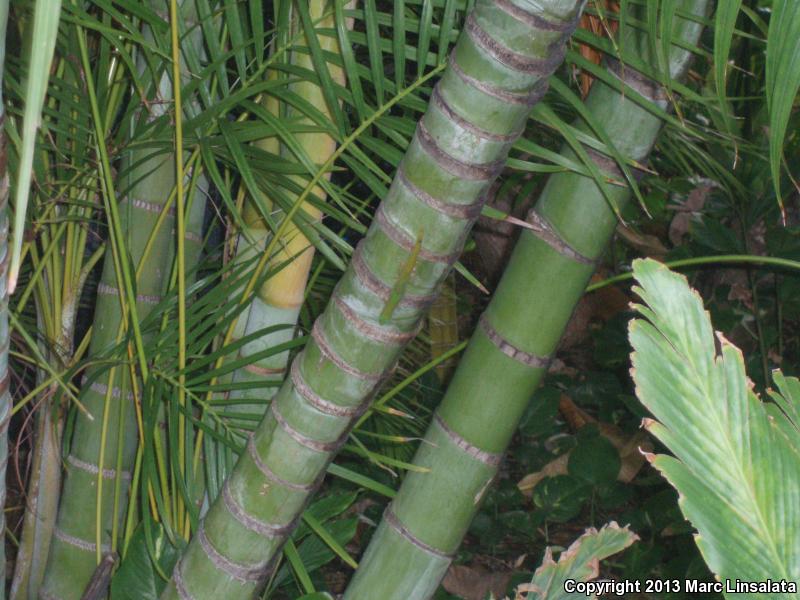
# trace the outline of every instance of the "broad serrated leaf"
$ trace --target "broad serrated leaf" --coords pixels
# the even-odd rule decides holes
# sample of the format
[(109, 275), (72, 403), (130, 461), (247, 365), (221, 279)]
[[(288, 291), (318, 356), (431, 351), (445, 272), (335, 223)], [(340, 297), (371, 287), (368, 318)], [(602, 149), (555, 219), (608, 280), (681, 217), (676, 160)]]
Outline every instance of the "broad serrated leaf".
[[(780, 411), (770, 411), (754, 393), (746, 376), (741, 352), (719, 334), (720, 351), (716, 347), (711, 323), (699, 296), (690, 289), (686, 280), (652, 259), (634, 262), (634, 274), (641, 287), (635, 289), (646, 305), (636, 307), (647, 320), (635, 319), (628, 330), (633, 348), (633, 374), (638, 398), (658, 420), (646, 420), (646, 427), (675, 454), (648, 457), (678, 491), (680, 508), (699, 533), (695, 539), (707, 563), (720, 580), (767, 581), (797, 581), (800, 566), (800, 454), (780, 423), (789, 419)], [(752, 593), (747, 597), (772, 599), (796, 597), (793, 593), (772, 590)], [(785, 379), (775, 378), (784, 393), (793, 393)], [(784, 403), (791, 414), (795, 401), (790, 398)]]
[(517, 592), (528, 592), (527, 600), (562, 600), (586, 598), (586, 593), (567, 592), (564, 585), (568, 580), (583, 582), (596, 578), (599, 574), (599, 561), (619, 552), (634, 543), (638, 538), (633, 532), (626, 528), (621, 528), (615, 522), (611, 522), (598, 531), (593, 528), (588, 530), (565, 551), (561, 554), (557, 562), (553, 561), (551, 548), (547, 548), (542, 564), (535, 572), (531, 583), (520, 587)]

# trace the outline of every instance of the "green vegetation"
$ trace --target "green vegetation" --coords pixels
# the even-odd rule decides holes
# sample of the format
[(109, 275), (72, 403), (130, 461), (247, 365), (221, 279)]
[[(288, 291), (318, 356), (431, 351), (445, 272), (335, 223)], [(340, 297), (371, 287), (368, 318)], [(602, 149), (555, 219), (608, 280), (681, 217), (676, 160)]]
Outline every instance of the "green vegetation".
[(787, 0), (243, 0), (95, 1), (0, 0), (0, 76), (0, 456), (8, 596), (14, 600), (392, 599), (405, 600), (578, 599), (592, 580), (678, 582), (625, 592), (629, 597), (679, 600), (708, 585), (711, 598), (735, 595), (712, 581), (775, 581), (746, 591), (750, 597), (789, 598), (800, 573), (800, 529), (796, 509), (800, 326), (800, 213), (797, 91), (800, 86), (800, 4)]

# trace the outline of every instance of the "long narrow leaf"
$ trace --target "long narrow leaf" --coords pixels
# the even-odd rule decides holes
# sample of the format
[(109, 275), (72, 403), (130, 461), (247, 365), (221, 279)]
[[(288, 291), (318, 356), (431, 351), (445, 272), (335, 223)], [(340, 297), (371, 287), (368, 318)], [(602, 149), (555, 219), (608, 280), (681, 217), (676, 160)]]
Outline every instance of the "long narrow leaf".
[(14, 292), (19, 271), (24, 227), (32, 175), (33, 158), (36, 134), (41, 118), (41, 112), (47, 88), (52, 59), (55, 46), (60, 14), (61, 0), (37, 0), (34, 13), (31, 46), (31, 52), (25, 89), (25, 106), (22, 131), (22, 145), (15, 194), (12, 254), (9, 275), (9, 294)]

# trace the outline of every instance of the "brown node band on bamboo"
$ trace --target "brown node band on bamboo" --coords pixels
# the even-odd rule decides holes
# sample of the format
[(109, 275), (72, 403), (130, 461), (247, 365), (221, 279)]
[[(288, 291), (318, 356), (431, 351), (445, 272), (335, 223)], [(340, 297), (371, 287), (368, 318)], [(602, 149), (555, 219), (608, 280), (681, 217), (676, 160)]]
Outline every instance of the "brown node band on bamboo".
[(384, 522), (389, 526), (397, 533), (413, 545), (427, 553), (439, 558), (443, 558), (452, 561), (453, 555), (442, 551), (424, 542), (414, 535), (399, 519), (392, 510), (390, 504), (385, 510), (383, 517)]
[(475, 78), (465, 72), (455, 60), (455, 54), (451, 53), (449, 60), (449, 69), (467, 85), (485, 94), (502, 102), (519, 106), (531, 107), (539, 101), (547, 92), (549, 85), (547, 78), (539, 79), (534, 85), (529, 92), (523, 92), (523, 93), (510, 91)]
[[(244, 367), (244, 370), (261, 377), (267, 377), (279, 375), (283, 375), (287, 369), (285, 367), (275, 368), (263, 367), (256, 364), (249, 364)], [(240, 357), (247, 358), (240, 353)]]
[(290, 369), (290, 376), (292, 384), (301, 397), (310, 405), (321, 413), (331, 416), (340, 417), (351, 418), (357, 415), (360, 406), (342, 406), (325, 399), (311, 389), (300, 373), (299, 360), (295, 358)]
[[(624, 172), (620, 168), (616, 160), (588, 146), (584, 146), (585, 151), (589, 157), (604, 173), (612, 175), (616, 179), (623, 181), (625, 180)], [(641, 180), (645, 174), (644, 170), (634, 167), (629, 167), (635, 181)]]
[[(365, 240), (361, 240), (353, 254), (351, 260), (351, 264), (355, 273), (361, 284), (381, 300), (387, 303), (391, 296), (392, 288), (384, 283), (375, 276), (366, 263), (363, 257), (362, 246)], [(405, 294), (399, 301), (398, 306), (409, 307), (422, 310), (428, 307), (436, 300), (437, 296), (432, 294), (423, 296), (411, 294)]]
[(183, 578), (182, 568), (182, 559), (176, 565), (173, 571), (172, 580), (175, 585), (176, 591), (180, 600), (196, 600), (193, 595), (190, 594), (186, 586), (186, 584)]
[[(381, 204), (376, 211), (373, 221), (388, 238), (403, 249), (410, 253), (415, 250), (416, 241), (409, 235), (395, 224), (391, 222), (384, 210), (383, 204)], [(420, 248), (417, 254), (419, 258), (428, 262), (433, 262), (447, 265), (451, 265), (457, 260), (460, 255), (460, 250), (449, 254), (440, 254), (434, 253), (424, 248)]]
[(494, 38), (480, 26), (473, 11), (466, 20), (464, 29), (469, 37), (476, 45), (484, 50), (496, 61), (510, 68), (523, 73), (543, 77), (549, 75), (563, 62), (567, 47), (561, 43), (557, 43), (557, 49), (551, 52), (544, 58), (532, 57), (513, 51)]
[(653, 102), (666, 101), (669, 97), (663, 86), (646, 75), (640, 72), (628, 65), (624, 65), (615, 58), (606, 57), (605, 61), (608, 69), (616, 78), (645, 98)]
[(432, 104), (436, 106), (449, 120), (453, 122), (459, 127), (482, 139), (489, 141), (511, 143), (517, 139), (522, 132), (522, 129), (510, 134), (500, 134), (491, 132), (480, 127), (458, 114), (448, 103), (442, 96), (440, 90), (440, 83), (437, 83), (433, 90), (431, 98)]
[(591, 266), (595, 266), (595, 260), (584, 255), (573, 248), (563, 239), (546, 219), (536, 211), (535, 207), (529, 211), (525, 221), (530, 225), (529, 231), (561, 255), (580, 264)]
[(422, 322), (412, 331), (406, 332), (379, 326), (371, 323), (365, 320), (342, 299), (335, 291), (332, 299), (335, 306), (342, 314), (345, 319), (351, 326), (370, 340), (385, 344), (390, 344), (400, 346), (410, 342), (417, 334), (421, 326)]
[(280, 412), (277, 407), (277, 402), (270, 403), (270, 411), (275, 420), (284, 432), (297, 443), (315, 452), (326, 453), (332, 452), (338, 448), (338, 441), (328, 442), (322, 442), (308, 437), (292, 427)]
[(578, 25), (580, 18), (579, 14), (570, 20), (557, 22), (547, 20), (538, 15), (528, 11), (515, 4), (510, 0), (494, 0), (493, 4), (502, 11), (529, 27), (545, 31), (561, 32), (565, 37), (569, 37)]
[(222, 493), (222, 497), (224, 505), (234, 518), (243, 526), (247, 529), (260, 535), (267, 538), (274, 539), (281, 538), (289, 534), (293, 529), (296, 519), (285, 525), (279, 525), (265, 522), (247, 513), (243, 507), (237, 503), (230, 491), (228, 481), (223, 486)]
[(232, 578), (243, 583), (254, 582), (259, 582), (263, 577), (268, 561), (255, 565), (242, 565), (232, 561), (220, 553), (213, 545), (206, 535), (202, 521), (195, 535), (200, 545), (208, 558), (216, 568)]
[(524, 351), (518, 348), (505, 339), (489, 322), (488, 314), (485, 311), (481, 316), (479, 323), (480, 327), (491, 342), (505, 355), (527, 366), (534, 368), (547, 368), (550, 361), (550, 357), (542, 357), (535, 354)]
[(446, 424), (440, 415), (436, 413), (434, 421), (452, 443), (462, 451), (479, 462), (495, 468), (501, 464), (504, 455), (485, 451), (470, 443), (459, 434)]
[[(97, 552), (97, 546), (95, 542), (82, 539), (82, 538), (69, 534), (57, 527), (55, 527), (53, 531), (54, 537), (60, 541), (72, 547), (88, 552)], [(108, 552), (110, 549), (110, 545), (102, 543), (100, 547), (102, 552)]]
[[(246, 371), (262, 377), (266, 377), (278, 375), (282, 375), (286, 372), (286, 367), (275, 368), (263, 367), (256, 364), (249, 364), (243, 367)], [(243, 354), (244, 344), (239, 350), (238, 354), (238, 358), (242, 358), (246, 359), (249, 355)], [(242, 338), (233, 337), (230, 342), (234, 344), (241, 341)]]
[[(344, 372), (359, 380), (375, 382), (381, 379), (383, 373), (371, 373), (363, 371), (347, 363), (331, 346), (322, 328), (321, 320), (316, 320), (312, 328), (311, 336), (324, 357), (335, 365)], [(293, 381), (295, 377), (293, 369), (292, 373)], [(297, 360), (292, 364), (298, 364)], [(299, 372), (296, 377), (300, 378)]]
[(314, 490), (316, 483), (302, 484), (291, 482), (278, 476), (260, 457), (255, 446), (255, 441), (252, 434), (248, 440), (247, 447), (248, 453), (251, 459), (257, 468), (262, 474), (266, 478), (274, 483), (291, 490), (295, 491), (308, 493)]
[(496, 178), (502, 170), (505, 164), (505, 160), (500, 160), (487, 163), (471, 163), (463, 161), (454, 157), (440, 147), (425, 125), (424, 120), (420, 120), (417, 126), (415, 138), (423, 151), (431, 157), (438, 167), (457, 177), (473, 181), (490, 181)]
[[(117, 478), (117, 471), (112, 468), (104, 468), (101, 470), (98, 465), (78, 458), (70, 453), (67, 458), (67, 463), (72, 466), (78, 469), (96, 476), (102, 472), (102, 479), (112, 480)], [(130, 472), (124, 470), (119, 472), (120, 476), (123, 480), (129, 481), (132, 478)]]
[(446, 201), (435, 197), (420, 188), (409, 180), (402, 162), (396, 176), (399, 182), (419, 200), (424, 204), (449, 217), (460, 219), (472, 220), (477, 218), (480, 214), (486, 200), (487, 192), (482, 193), (477, 200), (469, 204), (459, 204)]

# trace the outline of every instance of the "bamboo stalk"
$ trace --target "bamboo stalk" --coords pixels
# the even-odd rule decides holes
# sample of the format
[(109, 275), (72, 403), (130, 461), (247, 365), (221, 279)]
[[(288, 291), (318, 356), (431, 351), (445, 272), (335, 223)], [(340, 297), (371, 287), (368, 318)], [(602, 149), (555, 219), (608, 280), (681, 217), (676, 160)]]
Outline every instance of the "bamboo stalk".
[[(431, 358), (435, 360), (448, 352), (459, 343), (458, 330), (458, 316), (455, 278), (452, 273), (445, 281), (438, 297), (431, 307), (428, 319), (428, 332), (430, 339), (430, 348)], [(451, 357), (438, 365), (435, 371), (440, 383), (446, 383), (450, 376), (457, 361), (456, 357)]]
[[(489, 185), (494, 181), (535, 102), (546, 89), (547, 78), (563, 59), (565, 44), (584, 2), (577, 0), (549, 0), (520, 6), (507, 0), (480, 0), (471, 14), (389, 192), (322, 316), (315, 322), (311, 340), (294, 362), (287, 378), (223, 488), (173, 572), (171, 582), (162, 595), (163, 600), (251, 598), (260, 587), (336, 451), (340, 448), (356, 418), (364, 412), (377, 389), (391, 372), (406, 344), (416, 335), (426, 311), (460, 253), (466, 236), (480, 211)], [(322, 176), (322, 172), (307, 185), (303, 200)]]
[[(91, 186), (81, 189), (77, 186), (69, 190), (70, 197), (79, 203), (51, 207), (59, 218), (44, 226), (40, 236), (41, 254), (33, 245), (29, 254), (34, 270), (39, 270), (39, 276), (33, 278), (20, 298), (17, 311), (24, 310), (29, 290), (34, 294), (39, 331), (46, 336), (39, 343), (40, 355), (46, 358), (52, 371), (62, 372), (79, 360), (83, 347), (73, 352), (73, 342), (79, 301), (87, 276), (101, 256), (102, 248), (87, 256), (85, 230), (81, 225), (91, 218), (90, 202), (86, 201)], [(45, 387), (37, 399), (30, 475), (26, 492), (22, 532), (17, 550), (9, 596), (13, 600), (37, 600), (44, 575), (61, 493), (62, 437), (66, 410), (56, 393), (56, 384)], [(57, 62), (57, 75), (74, 84), (74, 71), (64, 68), (64, 60)], [(83, 143), (67, 139), (67, 150), (77, 157), (83, 155)], [(47, 376), (47, 372), (40, 369), (36, 377), (41, 383)], [(48, 99), (54, 108), (58, 106), (57, 99)], [(77, 116), (71, 110), (69, 119)]]
[[(267, 265), (267, 270), (277, 270), (257, 290), (249, 310), (243, 334), (249, 335), (266, 328), (284, 327), (241, 347), (240, 356), (247, 357), (265, 349), (290, 341), (294, 337), (295, 327), (303, 301), (314, 254), (314, 246), (293, 222), (286, 228), (277, 244), (279, 249)], [(236, 410), (263, 415), (268, 400), (277, 392), (277, 384), (284, 379), (289, 352), (285, 351), (254, 362), (234, 373), (233, 381), (274, 385), (266, 388), (258, 405), (237, 405)], [(296, 134), (297, 144), (314, 165), (325, 164), (336, 149), (336, 142), (329, 134), (315, 132)], [(292, 85), (292, 91), (328, 118), (333, 119), (321, 88), (315, 83), (305, 80)], [(308, 6), (310, 16), (317, 29), (335, 29), (336, 24), (329, 0), (312, 0)], [(245, 206), (244, 216), (245, 222), (260, 224), (261, 229), (257, 231), (251, 226), (249, 233), (251, 238), (261, 243), (261, 252), (270, 236), (252, 201)], [(294, 66), (313, 71), (312, 57), (304, 52), (295, 52), (291, 60)], [(327, 53), (338, 52), (338, 40), (331, 36), (317, 36), (320, 48)], [(311, 222), (321, 220), (323, 211), (309, 202), (304, 202), (300, 208)], [(332, 80), (339, 85), (344, 85), (345, 78), (343, 69), (329, 65)], [(321, 186), (315, 186), (312, 192), (318, 199), (325, 200), (326, 194)], [(264, 141), (272, 150), (277, 144), (276, 138)], [(232, 398), (247, 396), (248, 391), (231, 393)], [(298, 119), (303, 124), (314, 125), (309, 117)], [(305, 182), (302, 177), (292, 177), (301, 188)], [(281, 146), (280, 153), (290, 155), (289, 150)], [(277, 212), (274, 216), (278, 220), (283, 212)], [(273, 113), (277, 115), (277, 107), (271, 106)], [(349, 8), (357, 4), (354, 0), (349, 3)], [(245, 253), (252, 254), (246, 246)], [(306, 38), (306, 48), (310, 46)]]
[[(386, 511), (344, 596), (346, 600), (423, 600), (433, 596), (494, 477), (521, 416), (556, 349), (567, 322), (618, 222), (613, 209), (593, 179), (572, 172), (552, 175), (527, 220), (536, 229), (523, 231), (492, 301), (485, 311), (413, 462), (427, 472), (409, 471), (396, 497)], [(660, 119), (617, 90), (596, 80), (585, 105), (597, 122), (601, 122), (622, 155), (640, 162), (646, 160), (661, 127)], [(624, 71), (614, 71), (631, 89), (664, 109), (668, 106), (665, 90), (627, 65)], [(647, 37), (629, 26), (630, 35), (621, 46), (627, 52), (651, 58)], [(689, 48), (696, 44), (703, 28), (700, 24), (676, 17), (676, 31)], [(687, 72), (691, 54), (673, 45), (669, 64), (671, 78), (679, 78)], [(609, 177), (622, 182), (622, 175), (611, 157), (591, 151), (590, 156)], [(632, 195), (627, 185), (609, 190), (616, 206), (622, 208)], [(686, 0), (681, 6), (692, 14), (704, 16), (708, 0)], [(591, 135), (591, 129), (580, 119), (574, 126)], [(566, 147), (562, 153), (577, 161), (576, 153)]]
[[(63, 490), (47, 568), (40, 597), (67, 600), (80, 599), (97, 566), (108, 552), (116, 552), (118, 540), (115, 535), (124, 513), (137, 446), (138, 434), (133, 390), (142, 386), (132, 386), (130, 366), (121, 363), (111, 368), (101, 362), (87, 371), (82, 391), (82, 401), (92, 417), (78, 414), (66, 466)], [(173, 154), (152, 156), (152, 150), (133, 150), (126, 159), (129, 165), (128, 176), (133, 183), (120, 205), (120, 218), (132, 264), (138, 266), (136, 308), (139, 320), (143, 322), (161, 300), (174, 258), (175, 213), (169, 209), (157, 231), (153, 233), (175, 187), (176, 180)], [(114, 261), (119, 258), (108, 252), (100, 281), (89, 354), (96, 359), (104, 358), (119, 344), (127, 317), (123, 317)], [(205, 199), (202, 194), (195, 201), (187, 218), (185, 238), (187, 256), (199, 257)], [(160, 83), (160, 100), (169, 99), (173, 93), (166, 73)], [(156, 104), (154, 110), (165, 110)]]
[[(62, 464), (61, 443), (64, 421), (64, 410), (49, 401), (56, 389), (56, 385), (51, 385), (45, 391), (42, 402), (35, 417), (33, 458), (27, 487), (23, 527), (14, 567), (14, 576), (9, 594), (12, 600), (36, 600), (45, 572), (46, 564), (57, 514), (61, 487), (61, 470)], [(41, 355), (49, 355), (45, 349)]]
[[(10, 374), (8, 368), (10, 337), (8, 322), (8, 274), (10, 257), (8, 240), (9, 222), (8, 212), (9, 180), (7, 169), (7, 154), (5, 134), (5, 112), (1, 89), (0, 92), (0, 508), (4, 509), (6, 497), (6, 470), (8, 462), (8, 431), (11, 415)], [(5, 55), (6, 29), (9, 5), (8, 0), (0, 0), (0, 55), (0, 82), (3, 78)], [(0, 567), (5, 573), (5, 511), (0, 509)], [(5, 585), (0, 590), (0, 600), (5, 597)]]

